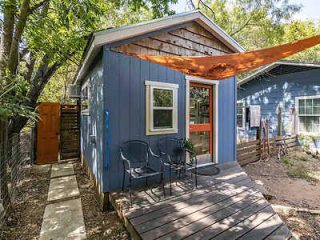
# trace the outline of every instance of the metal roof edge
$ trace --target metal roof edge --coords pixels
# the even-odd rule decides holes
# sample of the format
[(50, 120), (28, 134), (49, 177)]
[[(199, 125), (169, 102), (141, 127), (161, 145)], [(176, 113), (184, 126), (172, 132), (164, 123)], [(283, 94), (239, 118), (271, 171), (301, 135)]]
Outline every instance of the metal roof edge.
[(264, 68), (254, 73), (243, 79), (237, 83), (238, 87), (239, 87), (244, 84), (265, 73), (280, 65), (300, 66), (315, 68), (320, 68), (320, 64), (312, 63), (299, 62), (299, 61), (296, 62), (288, 60), (281, 60), (279, 61), (278, 61), (268, 65)]

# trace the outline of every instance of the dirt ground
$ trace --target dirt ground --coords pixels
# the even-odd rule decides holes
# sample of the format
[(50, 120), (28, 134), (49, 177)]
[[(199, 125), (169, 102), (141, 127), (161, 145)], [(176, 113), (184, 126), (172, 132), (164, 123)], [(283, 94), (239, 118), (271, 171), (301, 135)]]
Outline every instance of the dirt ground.
[[(47, 203), (47, 196), (50, 178), (50, 166), (34, 166), (28, 171), (25, 179), (19, 189), (20, 193), (17, 199), (17, 202), (14, 207), (14, 215), (10, 214), (7, 222), (0, 230), (0, 240), (35, 240), (39, 238), (44, 211)], [(99, 210), (95, 195), (93, 181), (88, 178), (81, 168), (79, 163), (75, 163), (74, 167), (77, 177), (82, 203), (87, 235), (87, 239), (118, 239), (129, 239), (128, 235), (126, 231), (114, 211), (110, 211), (104, 213)]]
[(320, 160), (309, 155), (301, 151), (294, 151), (280, 160), (273, 158), (244, 166), (245, 171), (258, 183), (262, 185), (266, 190), (267, 194), (272, 196), (270, 201), (280, 216), (287, 224), (297, 239), (320, 239)]
[(88, 178), (88, 177), (79, 164), (73, 165), (77, 175), (78, 184), (81, 196), (84, 217), (86, 230), (87, 234), (87, 239), (112, 239), (116, 240), (129, 239), (129, 236), (117, 215), (115, 211), (101, 212), (99, 209), (98, 204), (95, 193), (93, 181)]
[(50, 166), (36, 166), (27, 170), (25, 178), (18, 190), (17, 200), (14, 206), (14, 214), (10, 214), (7, 221), (1, 229), (0, 234), (0, 239), (13, 240), (19, 239), (20, 240), (31, 240), (38, 239), (40, 234), (43, 215), (45, 208), (47, 200), (47, 196), (49, 185), (50, 177)]

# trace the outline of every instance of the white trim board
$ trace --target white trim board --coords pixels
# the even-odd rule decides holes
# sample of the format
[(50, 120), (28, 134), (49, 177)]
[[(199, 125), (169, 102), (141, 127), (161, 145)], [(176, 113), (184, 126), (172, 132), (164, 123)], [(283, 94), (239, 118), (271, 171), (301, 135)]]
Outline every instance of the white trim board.
[(190, 113), (190, 83), (191, 82), (200, 83), (202, 84), (213, 85), (213, 102), (215, 105), (213, 110), (214, 110), (213, 114), (215, 125), (214, 127), (213, 125), (214, 131), (213, 129), (215, 136), (214, 141), (215, 145), (213, 146), (215, 156), (215, 163), (219, 163), (219, 157), (218, 159), (219, 149), (219, 145), (218, 143), (219, 139), (218, 135), (219, 133), (218, 108), (218, 98), (219, 90), (218, 92), (219, 86), (219, 81), (203, 79), (204, 78), (195, 77), (187, 75), (185, 76), (186, 82), (186, 138), (189, 138)]
[(320, 99), (320, 95), (314, 95), (310, 96), (303, 96), (295, 97), (295, 104), (296, 114), (297, 132), (298, 134), (311, 135), (309, 136), (319, 135), (319, 133), (309, 132), (301, 132), (300, 129), (300, 121), (299, 117), (302, 116), (313, 116), (318, 117), (318, 115), (307, 115), (299, 114), (299, 106), (298, 102), (299, 100), (308, 99)]
[[(165, 82), (150, 81), (146, 80), (145, 83), (146, 89), (145, 87), (146, 95), (146, 136), (155, 135), (174, 134), (178, 132), (178, 91), (179, 85)], [(153, 123), (154, 111), (155, 107), (153, 105), (153, 90), (155, 89), (165, 89), (169, 90), (173, 92), (173, 106), (171, 107), (161, 107), (161, 109), (168, 109), (172, 110), (172, 128), (164, 128), (158, 129), (154, 128), (154, 121)]]

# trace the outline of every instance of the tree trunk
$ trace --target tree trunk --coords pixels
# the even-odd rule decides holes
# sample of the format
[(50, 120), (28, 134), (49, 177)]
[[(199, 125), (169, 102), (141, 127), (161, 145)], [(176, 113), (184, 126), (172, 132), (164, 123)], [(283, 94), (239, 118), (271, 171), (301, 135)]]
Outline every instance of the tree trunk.
[[(27, 99), (26, 101), (21, 103), (23, 105), (28, 107), (32, 109), (36, 108), (37, 101), (43, 89), (47, 83), (53, 75), (62, 64), (63, 63), (56, 63), (49, 67), (48, 68), (49, 60), (49, 56), (45, 55), (42, 60), (42, 62), (34, 76), (32, 80), (31, 81), (31, 86), (29, 91), (27, 95)], [(15, 116), (11, 118), (11, 122), (12, 122), (10, 129), (10, 134), (19, 133), (28, 121), (28, 118), (27, 118), (23, 116)]]
[(19, 46), (21, 39), (26, 23), (30, 7), (30, 0), (24, 0), (21, 6), (20, 11), (19, 19), (15, 27), (15, 31), (14, 36), (11, 43), (10, 52), (8, 60), (8, 67), (9, 71), (11, 74), (15, 74), (18, 63)]
[(3, 14), (3, 32), (1, 38), (0, 59), (0, 76), (4, 76), (5, 71), (7, 64), (7, 60), (9, 56), (12, 40), (13, 36), (15, 19), (16, 5), (16, 0), (8, 0), (3, 3), (4, 7)]

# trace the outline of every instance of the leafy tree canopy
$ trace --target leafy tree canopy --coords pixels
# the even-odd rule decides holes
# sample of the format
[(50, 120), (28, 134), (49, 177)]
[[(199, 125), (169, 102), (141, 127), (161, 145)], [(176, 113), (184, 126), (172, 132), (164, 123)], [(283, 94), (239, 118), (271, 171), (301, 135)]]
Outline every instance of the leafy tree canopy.
[[(196, 7), (193, 1), (189, 1), (194, 8), (199, 8), (203, 11), (210, 17), (230, 35), (242, 45), (247, 50), (254, 50), (273, 46), (320, 34), (320, 24), (309, 20), (295, 20), (293, 16), (300, 11), (302, 6), (291, 3), (293, 1), (285, 0), (219, 0), (209, 1), (199, 0)], [(319, 45), (289, 57), (289, 59), (294, 59), (302, 61), (319, 62), (320, 58), (320, 47)], [(238, 80), (252, 73), (253, 71), (240, 75)]]
[(250, 50), (272, 46), (280, 42), (284, 33), (284, 29), (283, 24), (291, 20), (295, 13), (300, 12), (301, 6), (294, 4), (290, 4), (288, 0), (216, 0), (214, 1), (200, 1), (199, 7), (230, 35), (238, 41), (245, 49)]
[[(19, 108), (13, 106), (22, 106), (27, 110), (34, 111), (38, 99), (48, 81), (62, 68), (72, 64), (77, 65), (87, 40), (90, 32), (104, 28), (127, 24), (172, 13), (169, 9), (169, 5), (177, 0), (113, 0), (109, 1), (101, 0), (68, 0), (64, 1), (58, 0), (0, 0), (1, 35), (0, 58), (0, 117), (10, 117), (12, 121), (12, 131), (17, 132), (23, 127), (27, 120), (25, 112), (21, 112)], [(24, 97), (17, 97), (19, 95)]]

